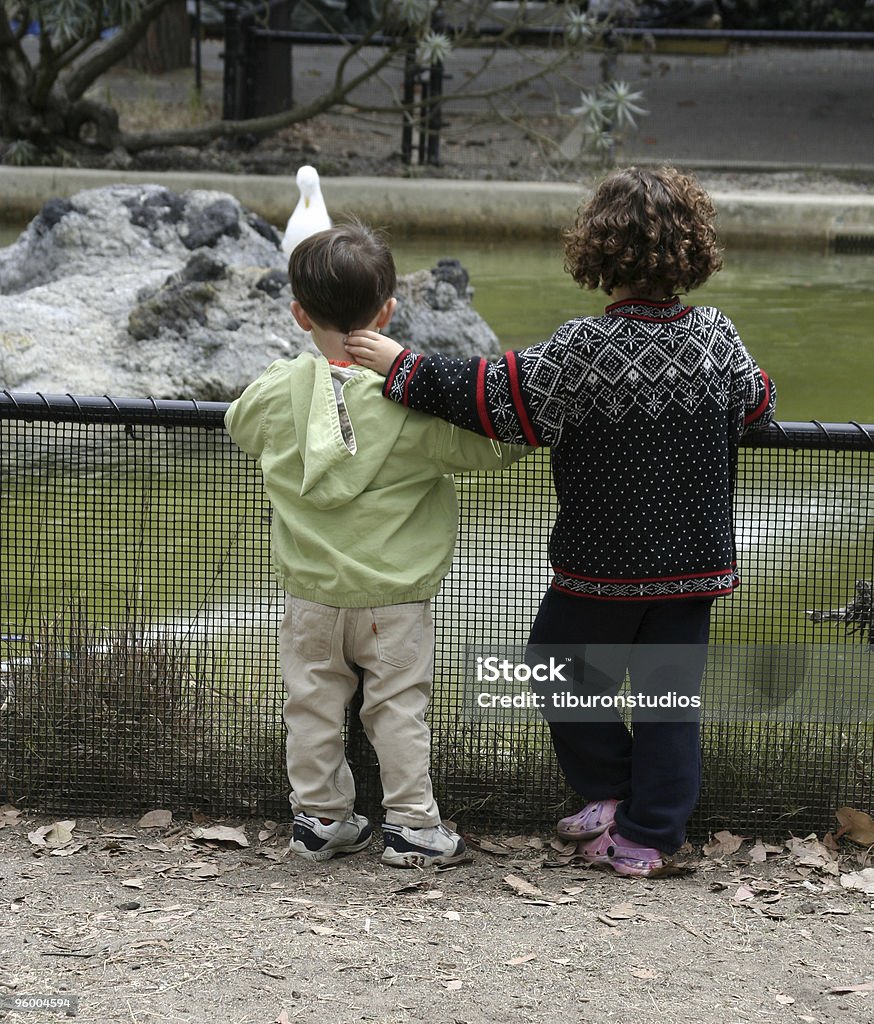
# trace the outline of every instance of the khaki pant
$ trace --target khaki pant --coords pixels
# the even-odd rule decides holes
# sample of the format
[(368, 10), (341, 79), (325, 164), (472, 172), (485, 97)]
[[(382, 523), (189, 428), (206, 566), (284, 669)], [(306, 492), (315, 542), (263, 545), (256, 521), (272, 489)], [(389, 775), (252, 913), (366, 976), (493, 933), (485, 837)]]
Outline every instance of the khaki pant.
[(433, 623), (429, 601), (372, 608), (335, 608), (288, 596), (279, 635), (280, 661), (287, 694), (282, 714), (287, 728), (287, 768), (292, 790), (290, 799), (294, 812), (343, 820), (354, 810), (355, 786), (345, 755), (342, 734), (346, 708), (358, 688), (358, 666), (363, 670), (363, 703), (360, 714), (365, 733), (378, 755), (387, 823), (425, 828), (440, 823), (440, 813), (433, 796), (430, 775), (430, 731), (423, 718), (430, 698), (434, 650)]

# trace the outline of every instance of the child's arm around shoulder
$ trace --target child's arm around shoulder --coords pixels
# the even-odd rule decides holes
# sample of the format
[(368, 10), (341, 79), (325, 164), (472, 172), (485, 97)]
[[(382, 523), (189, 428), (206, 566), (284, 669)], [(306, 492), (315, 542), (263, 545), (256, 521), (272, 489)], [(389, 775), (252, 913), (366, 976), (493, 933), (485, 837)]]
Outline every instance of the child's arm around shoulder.
[(557, 443), (562, 431), (566, 401), (562, 375), (566, 346), (554, 339), (518, 352), (509, 351), (493, 362), (483, 358), (452, 358), (437, 354), (429, 356), (417, 354), (389, 339), (369, 331), (352, 331), (346, 341), (346, 349), (353, 360), (386, 375), (383, 396), (410, 408), (432, 414), (463, 428), (496, 440), (516, 445), (538, 446)]
[[(476, 469), (495, 470), (503, 469), (523, 458), (533, 450), (531, 446), (500, 442), (448, 423), (436, 420), (429, 432), (434, 442), (433, 449), (435, 458), (444, 474)], [(346, 345), (347, 350), (356, 362), (387, 376), (398, 358), (408, 351), (396, 342), (380, 334), (361, 330), (350, 335)]]
[(347, 351), (356, 363), (371, 369), (386, 377), (395, 361), (405, 349), (399, 343), (376, 332), (362, 329), (355, 331), (348, 335), (345, 345)]

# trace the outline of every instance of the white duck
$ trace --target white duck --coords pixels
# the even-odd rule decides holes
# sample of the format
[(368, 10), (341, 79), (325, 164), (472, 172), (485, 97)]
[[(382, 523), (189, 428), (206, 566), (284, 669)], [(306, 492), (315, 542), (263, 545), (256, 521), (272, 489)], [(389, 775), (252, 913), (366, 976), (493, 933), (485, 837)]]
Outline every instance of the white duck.
[(332, 226), (321, 191), (318, 172), (312, 165), (304, 165), (297, 170), (296, 181), (300, 194), (300, 198), (288, 222), (282, 242), (282, 251), (288, 257), (299, 243), (309, 236)]

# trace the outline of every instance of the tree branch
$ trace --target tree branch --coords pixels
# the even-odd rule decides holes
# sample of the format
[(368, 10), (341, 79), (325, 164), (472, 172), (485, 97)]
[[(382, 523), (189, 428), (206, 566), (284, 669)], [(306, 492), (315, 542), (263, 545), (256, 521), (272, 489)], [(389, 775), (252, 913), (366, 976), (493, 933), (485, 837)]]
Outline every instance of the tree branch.
[(99, 41), (102, 29), (99, 25), (90, 35), (82, 38), (74, 43), (61, 54), (59, 60), (59, 71), (72, 64), (84, 53), (97, 42)]
[(347, 105), (358, 112), (367, 113), (400, 113), (416, 109), (426, 110), (439, 105), (446, 111), (452, 110), (452, 101), (487, 100), (507, 94), (512, 89), (520, 89), (559, 69), (571, 55), (560, 55), (522, 77), (514, 79), (511, 86), (500, 84), (490, 88), (468, 91), (467, 84), (480, 76), (478, 72), (456, 91), (418, 100), (413, 104), (398, 103), (390, 106), (375, 104), (357, 103), (346, 99)]
[(68, 100), (74, 101), (80, 98), (94, 81), (125, 56), (145, 34), (149, 26), (172, 0), (147, 0), (137, 17), (125, 26), (103, 45), (89, 58), (65, 76), (64, 87)]
[(303, 121), (309, 120), (344, 102), (349, 93), (385, 66), (396, 53), (391, 49), (374, 64), (369, 66), (346, 83), (337, 84), (326, 94), (307, 105), (253, 119), (212, 122), (196, 128), (128, 135), (123, 134), (118, 140), (121, 146), (132, 153), (151, 148), (178, 145), (200, 146), (215, 140), (247, 134), (254, 135), (266, 135)]

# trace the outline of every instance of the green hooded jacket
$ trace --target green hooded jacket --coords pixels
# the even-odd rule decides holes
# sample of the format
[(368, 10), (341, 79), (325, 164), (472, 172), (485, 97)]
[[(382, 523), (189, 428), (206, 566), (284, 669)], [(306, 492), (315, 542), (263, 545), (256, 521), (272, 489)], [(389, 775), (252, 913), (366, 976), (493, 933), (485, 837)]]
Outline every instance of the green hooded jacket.
[(344, 438), (331, 368), (326, 358), (304, 354), (274, 363), (229, 407), (224, 423), (237, 446), (258, 460), (273, 511), (271, 547), (274, 570), (286, 593), (334, 607), (368, 607), (425, 600), (434, 596), (451, 564), (457, 528), (457, 501), (451, 472), (475, 469), (500, 470), (530, 452), (528, 448), (501, 444), (386, 400), (381, 393), (383, 378), (364, 368), (342, 384), (342, 396), (354, 436), (351, 446)]

